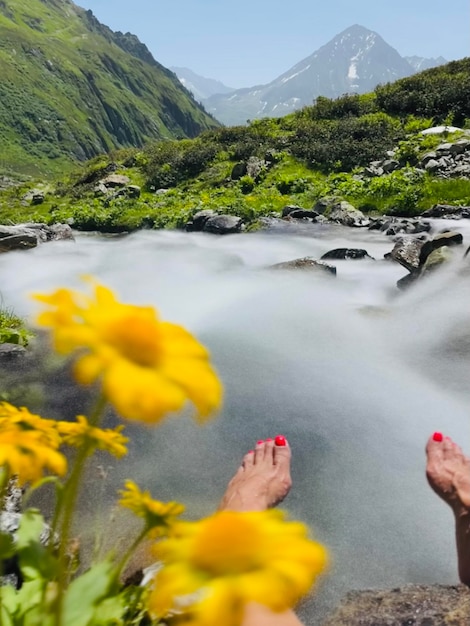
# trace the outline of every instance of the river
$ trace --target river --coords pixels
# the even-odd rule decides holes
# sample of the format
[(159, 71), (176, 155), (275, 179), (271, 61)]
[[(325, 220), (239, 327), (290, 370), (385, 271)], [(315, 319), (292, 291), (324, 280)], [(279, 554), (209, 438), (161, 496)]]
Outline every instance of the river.
[[(144, 230), (121, 238), (77, 233), (76, 242), (52, 242), (26, 252), (12, 252), (1, 256), (0, 282), (3, 301), (25, 316), (35, 309), (27, 294), (33, 291), (47, 291), (62, 285), (79, 287), (81, 274), (92, 274), (113, 288), (128, 302), (156, 305), (163, 318), (183, 324), (208, 346), (225, 386), (225, 404), (220, 416), (202, 428), (185, 416), (171, 419), (155, 431), (130, 427), (133, 439), (129, 457), (112, 471), (105, 491), (109, 500), (124, 476), (131, 474), (157, 498), (184, 500), (191, 518), (211, 512), (244, 453), (259, 439), (283, 433), (293, 448), (293, 489), (283, 505), (292, 517), (307, 521), (315, 537), (330, 547), (331, 567), (315, 594), (299, 610), (306, 624), (316, 624), (348, 589), (397, 586), (406, 583), (457, 582), (451, 513), (428, 488), (424, 474), (424, 444), (435, 429), (450, 435), (470, 451), (470, 276), (459, 260), (403, 292), (396, 290), (395, 282), (407, 272), (400, 265), (382, 260), (394, 243), (382, 233), (339, 226), (302, 224), (282, 230), (220, 237), (195, 233)], [(335, 261), (337, 278), (315, 272), (268, 271), (268, 265), (309, 255), (316, 258), (336, 247), (364, 247), (374, 259)], [(470, 222), (465, 220), (435, 224), (464, 232), (465, 248), (470, 244)]]

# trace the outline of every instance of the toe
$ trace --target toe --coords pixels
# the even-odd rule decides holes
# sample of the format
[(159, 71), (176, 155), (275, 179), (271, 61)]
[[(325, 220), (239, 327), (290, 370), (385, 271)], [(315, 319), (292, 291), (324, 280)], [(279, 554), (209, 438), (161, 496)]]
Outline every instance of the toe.
[(265, 443), (263, 440), (259, 440), (256, 445), (254, 452), (254, 463), (257, 464), (261, 463), (264, 459), (265, 453)]
[(278, 436), (273, 452), (274, 456), (274, 463), (277, 465), (282, 465), (289, 469), (291, 457), (291, 449), (287, 440), (283, 437)]
[(250, 450), (244, 457), (242, 463), (241, 469), (247, 469), (253, 466), (254, 464), (255, 455), (254, 450)]
[(426, 452), (429, 462), (443, 458), (443, 451), (444, 439), (440, 440), (435, 437), (440, 433), (436, 433), (430, 437), (427, 442), (426, 447)]
[(274, 464), (274, 449), (275, 447), (274, 440), (270, 438), (268, 438), (265, 442), (265, 461), (266, 461), (271, 464)]

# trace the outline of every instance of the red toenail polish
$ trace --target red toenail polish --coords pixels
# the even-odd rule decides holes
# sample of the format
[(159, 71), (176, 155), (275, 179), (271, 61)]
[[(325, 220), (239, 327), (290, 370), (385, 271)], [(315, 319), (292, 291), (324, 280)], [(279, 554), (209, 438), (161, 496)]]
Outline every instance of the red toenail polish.
[(268, 438), (264, 441), (266, 442), (270, 442), (274, 440), (272, 438)]
[(259, 440), (258, 442), (257, 440), (257, 445), (263, 444), (265, 442), (263, 440)]
[(250, 450), (249, 449), (248, 454), (253, 454), (254, 452), (254, 450)]
[(281, 435), (279, 435), (275, 437), (275, 445), (280, 446), (286, 446), (287, 442), (285, 437)]
[(432, 437), (433, 441), (440, 442), (442, 442), (443, 441), (443, 437), (442, 433), (438, 432), (435, 432)]

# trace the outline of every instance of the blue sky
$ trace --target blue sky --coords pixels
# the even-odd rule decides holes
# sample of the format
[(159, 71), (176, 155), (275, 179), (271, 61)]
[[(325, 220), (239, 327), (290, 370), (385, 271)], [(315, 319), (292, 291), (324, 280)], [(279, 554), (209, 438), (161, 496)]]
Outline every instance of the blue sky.
[(165, 66), (185, 66), (204, 76), (218, 79), (233, 87), (246, 87), (269, 82), (326, 43), (339, 32), (356, 23), (376, 31), (402, 55), (416, 55), (430, 57), (443, 56), (449, 60), (470, 56), (470, 0), (344, 0), (289, 0), (281, 3), (274, 0), (236, 0), (228, 3), (223, 0), (76, 0), (77, 4), (93, 11), (99, 20), (115, 30), (129, 31), (137, 35), (149, 48), (156, 59)]

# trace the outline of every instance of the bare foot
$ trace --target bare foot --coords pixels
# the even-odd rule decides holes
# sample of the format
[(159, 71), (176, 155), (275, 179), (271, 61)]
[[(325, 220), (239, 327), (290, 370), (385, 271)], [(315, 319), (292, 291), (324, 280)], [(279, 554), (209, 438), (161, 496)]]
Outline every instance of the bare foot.
[(427, 458), (426, 474), (431, 488), (446, 502), (450, 505), (454, 513), (456, 522), (456, 540), (459, 574), (461, 582), (470, 586), (470, 459), (464, 455), (460, 447), (448, 437), (442, 437), (441, 433), (436, 433), (428, 440), (426, 448)]
[[(427, 458), (426, 474), (431, 487), (443, 500), (449, 504), (457, 515), (470, 515), (470, 458), (465, 457), (460, 447), (448, 437), (435, 441), (432, 436), (428, 441), (426, 448)], [(439, 432), (435, 436), (439, 439)]]
[(282, 437), (277, 437), (276, 442), (271, 439), (258, 442), (254, 451), (250, 451), (244, 458), (241, 465), (230, 482), (219, 506), (219, 510), (250, 511), (261, 511), (274, 506), (281, 502), (289, 492), (292, 483), (290, 473), (291, 450), (286, 440)]

